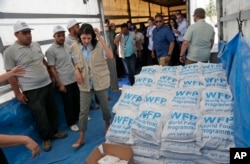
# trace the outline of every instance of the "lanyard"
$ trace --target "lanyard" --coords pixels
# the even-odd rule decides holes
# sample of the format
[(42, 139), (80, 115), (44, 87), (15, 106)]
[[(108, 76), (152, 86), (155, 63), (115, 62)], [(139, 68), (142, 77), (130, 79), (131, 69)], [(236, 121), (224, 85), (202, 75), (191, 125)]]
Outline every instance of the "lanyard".
[(124, 35), (125, 41), (125, 47), (127, 43), (129, 38), (129, 33), (126, 38), (125, 36), (127, 35)]

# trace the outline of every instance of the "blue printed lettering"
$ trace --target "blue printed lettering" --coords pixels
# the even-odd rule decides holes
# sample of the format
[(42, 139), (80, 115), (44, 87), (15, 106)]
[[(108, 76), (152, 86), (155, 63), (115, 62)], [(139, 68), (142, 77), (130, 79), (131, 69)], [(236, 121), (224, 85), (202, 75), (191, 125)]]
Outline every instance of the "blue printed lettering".
[(150, 96), (146, 96), (145, 98), (145, 102), (153, 103), (157, 103), (162, 104), (166, 102), (168, 100), (166, 98), (158, 97)]
[(193, 91), (176, 91), (176, 96), (196, 96), (200, 94), (196, 91), (191, 92)]
[(225, 83), (226, 81), (226, 79), (222, 78), (217, 78), (211, 77), (213, 78), (205, 78), (205, 81), (208, 83), (213, 83), (211, 82), (216, 83)]
[(161, 117), (161, 113), (152, 111), (144, 111), (140, 114), (139, 118), (140, 117), (148, 119), (150, 118), (155, 119)]
[(204, 117), (204, 122), (206, 123), (210, 122), (208, 123), (216, 123), (227, 122), (228, 124), (228, 122), (233, 120), (233, 118), (229, 117), (231, 118), (221, 117)]
[(125, 93), (124, 98), (125, 99), (127, 99), (133, 101), (141, 101), (142, 100), (141, 96), (129, 93)]
[(206, 95), (207, 98), (216, 98), (220, 99), (224, 98), (227, 99), (231, 99), (231, 95), (220, 92), (207, 92)]
[(211, 65), (203, 65), (203, 69), (207, 69), (211, 68)]
[(139, 83), (152, 83), (154, 81), (152, 79), (148, 78), (140, 78), (136, 79), (136, 82)]
[(179, 113), (175, 112), (171, 114), (171, 119), (180, 119), (181, 118), (183, 120), (197, 120), (198, 117), (194, 115), (187, 113)]
[(184, 81), (184, 85), (192, 85), (190, 84), (195, 85), (202, 85), (202, 83), (198, 81)]
[(169, 76), (161, 76), (160, 79), (163, 80), (175, 82), (177, 82), (177, 79), (175, 78), (173, 78)]
[(171, 114), (171, 119), (175, 119), (173, 118), (179, 119), (181, 115), (181, 113), (179, 113), (175, 112)]
[(233, 122), (233, 117), (227, 117), (226, 119), (226, 123)]
[(145, 68), (143, 69), (142, 69), (141, 73), (155, 74), (156, 72), (156, 70), (149, 68)]
[(216, 117), (204, 117), (204, 122), (206, 123), (210, 122), (208, 123), (214, 123), (216, 119)]
[(187, 65), (181, 68), (184, 70), (193, 69), (195, 69), (199, 67), (196, 65)]
[(116, 117), (115, 117), (113, 121), (114, 123), (123, 124), (128, 123), (126, 124), (131, 125), (133, 121), (134, 120), (129, 117), (126, 117), (118, 116)]

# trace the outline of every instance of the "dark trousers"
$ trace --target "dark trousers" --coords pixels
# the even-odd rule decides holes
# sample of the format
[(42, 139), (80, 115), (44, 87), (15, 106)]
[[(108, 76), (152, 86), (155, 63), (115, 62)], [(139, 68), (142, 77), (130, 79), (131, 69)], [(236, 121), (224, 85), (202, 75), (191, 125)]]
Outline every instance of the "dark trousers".
[[(183, 41), (177, 41), (179, 47), (179, 51), (181, 51), (181, 49)], [(184, 54), (185, 58), (186, 58), (188, 50), (186, 50)]]
[(69, 126), (73, 125), (77, 122), (79, 118), (80, 106), (80, 92), (77, 84), (76, 82), (65, 86), (67, 91), (66, 93), (60, 92), (64, 106), (64, 111), (67, 125)]
[(131, 86), (132, 85), (133, 85), (135, 80), (134, 76), (136, 73), (136, 55), (134, 54), (129, 57), (126, 57), (123, 59), (128, 69), (128, 78)]
[(7, 158), (6, 157), (4, 153), (0, 147), (0, 163), (3, 164), (8, 164)]
[(58, 111), (54, 92), (52, 84), (49, 84), (49, 85), (36, 89), (23, 92), (27, 98), (28, 100), (28, 105), (30, 108), (32, 112), (32, 114), (35, 120), (38, 131), (39, 134), (42, 140), (46, 140), (50, 139), (52, 135), (56, 133), (58, 130)]
[(123, 59), (119, 57), (116, 57), (116, 62), (117, 76), (118, 78), (122, 78), (125, 74), (126, 76), (126, 72), (122, 61), (123, 61)]
[[(147, 59), (146, 66), (155, 65), (159, 65), (159, 63), (157, 59), (157, 57), (153, 58), (152, 59), (151, 53), (152, 55), (152, 51), (148, 49), (147, 52), (146, 56), (147, 54)], [(156, 55), (156, 52), (155, 53)]]

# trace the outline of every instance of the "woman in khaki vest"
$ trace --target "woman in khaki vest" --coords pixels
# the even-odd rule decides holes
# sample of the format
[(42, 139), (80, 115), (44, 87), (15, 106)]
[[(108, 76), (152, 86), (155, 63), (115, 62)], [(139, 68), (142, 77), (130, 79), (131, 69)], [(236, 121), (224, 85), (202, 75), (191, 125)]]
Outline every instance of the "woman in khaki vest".
[(107, 46), (100, 33), (98, 29), (94, 28), (89, 24), (82, 24), (78, 32), (79, 42), (75, 42), (71, 47), (73, 54), (75, 65), (75, 71), (78, 84), (80, 91), (80, 107), (79, 124), (80, 134), (78, 140), (72, 145), (75, 149), (85, 144), (85, 132), (87, 128), (89, 109), (91, 101), (92, 94), (95, 93), (99, 101), (103, 116), (106, 126), (106, 132), (109, 127), (111, 115), (110, 114), (110, 110), (108, 104), (108, 89), (110, 85), (110, 78), (109, 71), (106, 60), (113, 58), (113, 54), (111, 49)]

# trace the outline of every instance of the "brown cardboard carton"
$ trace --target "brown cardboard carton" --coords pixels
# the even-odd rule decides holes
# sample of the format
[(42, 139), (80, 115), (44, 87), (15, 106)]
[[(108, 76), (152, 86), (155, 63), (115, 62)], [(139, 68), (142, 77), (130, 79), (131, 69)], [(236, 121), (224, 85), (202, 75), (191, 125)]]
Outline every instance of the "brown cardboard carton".
[(105, 156), (105, 155), (109, 155), (118, 157), (122, 160), (124, 160), (128, 161), (128, 164), (132, 164), (134, 163), (133, 156), (133, 152), (131, 147), (127, 146), (112, 144), (108, 143), (104, 143), (102, 144), (103, 152), (98, 148), (100, 147), (97, 147), (93, 150), (89, 156), (86, 161), (87, 164), (97, 164), (98, 160)]

